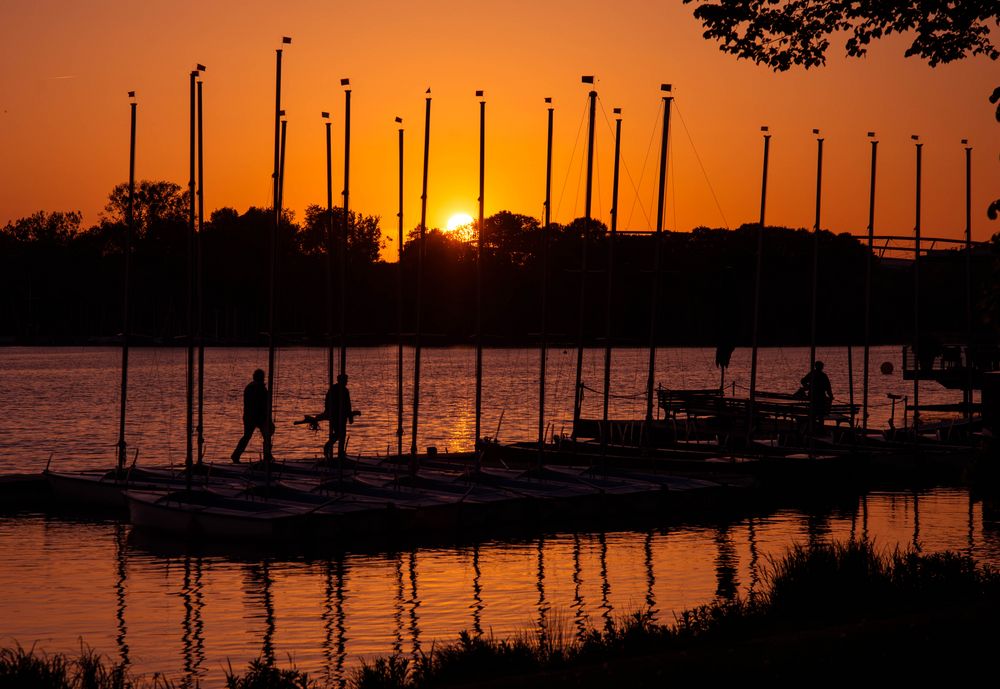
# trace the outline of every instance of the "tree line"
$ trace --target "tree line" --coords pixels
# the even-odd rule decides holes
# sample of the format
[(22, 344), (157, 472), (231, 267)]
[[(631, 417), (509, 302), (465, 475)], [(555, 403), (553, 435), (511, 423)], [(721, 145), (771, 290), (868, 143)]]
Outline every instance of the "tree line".
[[(621, 347), (649, 343), (655, 238), (647, 233), (617, 233), (614, 246), (613, 277), (608, 308), (610, 234), (602, 222), (579, 219), (544, 230), (536, 218), (503, 210), (485, 219), (482, 235), (482, 324), (487, 345), (534, 345), (541, 331), (544, 278), (547, 334), (552, 343), (574, 343), (580, 335), (580, 296), (584, 297), (582, 334), (588, 344), (603, 344), (610, 312), (612, 342)], [(290, 211), (283, 211), (276, 244), (276, 334), (280, 344), (321, 344), (340, 321), (340, 265), (345, 265), (344, 319), (349, 343), (361, 344), (411, 340), (416, 327), (418, 227), (405, 237), (401, 263), (380, 260), (388, 244), (378, 217), (349, 211), (344, 256), (339, 253), (344, 210), (310, 205), (299, 222)], [(112, 343), (122, 329), (124, 253), (128, 195), (126, 184), (113, 189), (97, 224), (85, 228), (78, 212), (39, 212), (0, 227), (0, 341), (15, 344)], [(805, 344), (810, 334), (814, 242), (818, 242), (817, 331), (819, 343), (862, 342), (868, 248), (851, 235), (767, 226), (763, 234), (759, 337), (762, 344)], [(662, 234), (656, 340), (660, 345), (747, 345), (752, 328), (757, 226), (747, 224), (734, 230), (704, 228)], [(266, 341), (273, 212), (253, 206), (242, 212), (226, 207), (211, 212), (200, 233), (203, 331), (208, 344), (255, 345)], [(143, 181), (136, 186), (132, 249), (131, 334), (137, 345), (183, 343), (187, 322), (190, 229), (187, 192), (175, 183)], [(424, 241), (421, 330), (425, 344), (471, 344), (476, 325), (477, 251), (464, 235), (428, 228)], [(955, 250), (930, 252), (920, 266), (921, 327), (943, 341), (965, 338), (965, 255)], [(897, 343), (912, 339), (914, 281), (911, 263), (873, 255), (872, 260), (872, 336), (874, 342)], [(988, 250), (976, 249), (971, 262), (977, 338), (994, 339), (1000, 315), (996, 261), (999, 234)], [(587, 271), (580, 271), (584, 236), (587, 240)], [(331, 262), (326, 254), (330, 236), (334, 237)], [(328, 281), (328, 263), (336, 271)]]

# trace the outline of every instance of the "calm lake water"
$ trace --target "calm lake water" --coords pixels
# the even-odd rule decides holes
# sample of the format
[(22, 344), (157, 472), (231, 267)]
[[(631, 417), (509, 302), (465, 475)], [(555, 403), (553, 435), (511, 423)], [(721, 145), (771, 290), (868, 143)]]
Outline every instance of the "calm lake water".
[(453, 638), (464, 628), (503, 636), (538, 629), (571, 637), (580, 630), (639, 609), (652, 608), (658, 620), (669, 622), (682, 609), (763, 586), (771, 556), (780, 556), (790, 544), (867, 535), (883, 547), (910, 546), (926, 552), (958, 550), (1000, 567), (1000, 520), (961, 490), (938, 489), (919, 493), (874, 493), (831, 510), (803, 511), (790, 509), (713, 524), (684, 524), (641, 531), (557, 533), (525, 541), (488, 541), (473, 546), (422, 548), (402, 552), (350, 553), (330, 559), (168, 555), (137, 544), (128, 526), (116, 523), (73, 523), (40, 516), (0, 517), (0, 643), (37, 644), (46, 650), (76, 652), (81, 638), (95, 649), (141, 673), (165, 672), (182, 686), (222, 687), (227, 661), (237, 668), (263, 653), (286, 663), (288, 656), (314, 676), (335, 681), (346, 678), (362, 657), (397, 652), (412, 654)]
[[(963, 490), (936, 489), (922, 492), (873, 493), (833, 507), (763, 511), (713, 523), (678, 523), (642, 531), (558, 532), (527, 540), (491, 540), (473, 545), (430, 547), (394, 552), (351, 552), (332, 557), (170, 553), (144, 543), (125, 523), (68, 521), (32, 514), (0, 518), (0, 645), (38, 643), (46, 651), (78, 651), (81, 640), (139, 673), (165, 672), (182, 686), (220, 687), (228, 661), (237, 669), (260, 654), (294, 662), (320, 679), (342, 681), (363, 657), (394, 652), (412, 654), (453, 638), (464, 628), (504, 635), (540, 629), (569, 636), (637, 609), (652, 608), (658, 620), (669, 622), (679, 610), (762, 586), (770, 559), (794, 544), (868, 536), (884, 547), (914, 547), (926, 552), (957, 550), (1000, 567), (1000, 518)], [(0, 349), (0, 472), (41, 471), (51, 454), (53, 467), (105, 466), (112, 461), (116, 431), (119, 352), (113, 349)], [(184, 355), (181, 350), (135, 349), (129, 401), (129, 442), (141, 462), (183, 462)], [(472, 448), (474, 359), (472, 349), (427, 349), (423, 366), (420, 443), (454, 451)], [(533, 439), (537, 422), (537, 352), (517, 349), (485, 352), (485, 431), (509, 439)], [(369, 454), (383, 452), (395, 439), (395, 349), (351, 349), (348, 360), (353, 400), (365, 414), (352, 428), (351, 449)], [(315, 454), (324, 439), (290, 422), (322, 407), (325, 351), (293, 348), (280, 352), (275, 389), (278, 421), (275, 450), (287, 455)], [(209, 461), (226, 461), (239, 433), (242, 389), (253, 369), (267, 361), (263, 349), (220, 349), (207, 351), (206, 426)], [(712, 349), (672, 349), (659, 352), (658, 381), (678, 388), (718, 385)], [(616, 351), (613, 413), (641, 417), (646, 352), (639, 350)], [(547, 422), (560, 431), (571, 414), (574, 351), (551, 351)], [(806, 349), (770, 349), (761, 352), (761, 389), (794, 390), (809, 361)], [(910, 393), (899, 375), (873, 375), (873, 425), (888, 419), (886, 392)], [(823, 349), (818, 356), (826, 361), (836, 397), (848, 399), (846, 350)], [(588, 351), (584, 381), (599, 390), (603, 352)], [(738, 349), (728, 378), (746, 385), (749, 353)], [(899, 348), (880, 348), (872, 356), (874, 367), (891, 360), (899, 371)], [(955, 401), (956, 395), (925, 386), (922, 401)], [(590, 392), (585, 413), (600, 414), (600, 396)], [(855, 353), (856, 396), (860, 399), (860, 352)]]
[[(118, 427), (120, 352), (113, 348), (0, 348), (0, 472), (42, 470), (51, 455), (53, 468), (74, 469), (106, 465), (114, 461)], [(135, 349), (131, 352), (127, 436), (130, 452), (138, 452), (139, 463), (183, 463), (185, 454), (185, 353), (183, 349)], [(474, 350), (468, 347), (423, 350), (418, 447), (437, 446), (441, 452), (472, 449), (474, 437)], [(538, 351), (530, 349), (491, 349), (484, 352), (483, 434), (507, 441), (537, 438)], [(278, 457), (318, 455), (326, 436), (292, 424), (304, 414), (322, 411), (326, 376), (326, 350), (318, 348), (280, 349), (277, 359), (274, 396), (277, 430), (274, 442)], [(382, 455), (396, 444), (396, 347), (350, 348), (347, 361), (352, 401), (364, 413), (350, 429), (349, 451)], [(207, 461), (226, 461), (242, 432), (242, 391), (256, 367), (266, 367), (267, 349), (223, 348), (206, 350), (204, 423)], [(613, 355), (611, 416), (641, 419), (645, 414), (646, 349), (616, 349)], [(657, 355), (657, 383), (672, 388), (709, 388), (720, 384), (712, 348), (661, 349)], [(546, 425), (554, 432), (569, 431), (572, 411), (576, 350), (553, 349), (547, 359)], [(901, 379), (900, 347), (882, 347), (872, 350), (870, 427), (885, 427), (892, 411), (886, 393), (911, 395), (913, 384)], [(760, 351), (758, 390), (794, 392), (809, 366), (808, 348), (768, 348)], [(847, 402), (850, 391), (846, 348), (820, 348), (817, 357), (825, 362), (836, 399)], [(735, 382), (737, 394), (744, 394), (749, 382), (749, 349), (737, 349), (727, 374), (727, 387)], [(586, 350), (582, 380), (592, 390), (602, 390), (603, 350)], [(412, 402), (412, 351), (405, 350), (404, 447), (409, 446)], [(922, 403), (958, 402), (962, 394), (926, 382), (921, 389)], [(584, 416), (601, 417), (601, 393), (587, 391), (584, 401)], [(860, 349), (853, 356), (855, 402), (860, 404), (863, 372)], [(886, 377), (878, 372), (881, 362), (892, 362), (895, 373)], [(255, 456), (261, 451), (258, 434), (248, 450)], [(902, 404), (897, 404), (896, 423), (902, 424)]]

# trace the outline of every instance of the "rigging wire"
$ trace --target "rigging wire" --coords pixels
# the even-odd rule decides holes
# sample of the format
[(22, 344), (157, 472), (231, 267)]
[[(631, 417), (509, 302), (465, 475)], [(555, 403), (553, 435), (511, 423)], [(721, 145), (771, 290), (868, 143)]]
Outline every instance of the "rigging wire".
[[(624, 167), (635, 192), (632, 206), (629, 213), (628, 224), (631, 227), (631, 221), (635, 208), (638, 203), (647, 222), (647, 229), (652, 229), (651, 214), (647, 212), (645, 206), (639, 203), (641, 197), (640, 190), (648, 164), (652, 148), (659, 125), (663, 105), (661, 101), (651, 133), (640, 174), (638, 185), (634, 182), (627, 166)], [(652, 206), (652, 199), (649, 204)]]
[(675, 168), (674, 146), (672, 144), (673, 137), (671, 132), (668, 132), (668, 184), (670, 192), (673, 222), (673, 231), (678, 232), (676, 191), (677, 190)]
[(586, 166), (582, 156), (577, 183), (573, 212), (573, 219), (579, 216), (580, 198), (580, 191), (585, 175)]
[(720, 214), (727, 229), (732, 229), (722, 208), (710, 179), (687, 126), (676, 98), (673, 104), (676, 112), (691, 146), (693, 152), (708, 186), (716, 206)]
[[(555, 215), (558, 215), (573, 166), (574, 161), (587, 111), (586, 106), (582, 113), (575, 142), (571, 154), (570, 160), (556, 206)], [(578, 198), (579, 189), (577, 189), (577, 196)]]
[(603, 208), (601, 202), (602, 197), (601, 190), (601, 176), (600, 172), (601, 168), (600, 164), (599, 149), (595, 143), (594, 150), (594, 167), (596, 183), (596, 193), (593, 198), (596, 198), (597, 213), (592, 213), (592, 217), (596, 218), (603, 215), (602, 210)]

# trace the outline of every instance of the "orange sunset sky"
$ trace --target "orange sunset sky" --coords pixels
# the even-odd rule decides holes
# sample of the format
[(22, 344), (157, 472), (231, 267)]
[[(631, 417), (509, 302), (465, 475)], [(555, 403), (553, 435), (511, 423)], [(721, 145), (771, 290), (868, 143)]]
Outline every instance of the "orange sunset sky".
[(880, 138), (877, 232), (908, 235), (914, 226), (912, 134), (920, 134), (925, 146), (924, 233), (960, 237), (964, 227), (964, 157), (960, 140), (968, 137), (974, 149), (974, 239), (986, 239), (1000, 228), (985, 218), (985, 208), (1000, 192), (1000, 127), (986, 98), (1000, 82), (1000, 65), (981, 56), (932, 69), (919, 59), (902, 57), (908, 41), (895, 37), (877, 42), (866, 59), (842, 59), (842, 42), (835, 40), (825, 68), (777, 74), (720, 52), (680, 0), (533, 0), (333, 3), (328, 0), (164, 2), (5, 0), (0, 25), (0, 114), (3, 160), (0, 169), (0, 223), (41, 210), (81, 210), (86, 224), (97, 220), (111, 186), (128, 178), (128, 90), (137, 90), (139, 109), (138, 177), (187, 183), (187, 76), (196, 63), (205, 63), (206, 209), (269, 205), (273, 123), (274, 53), (283, 34), (294, 38), (285, 51), (283, 101), (289, 122), (285, 201), (300, 219), (305, 205), (325, 202), (324, 109), (333, 112), (335, 193), (342, 188), (343, 93), (338, 80), (349, 76), (353, 90), (351, 208), (381, 216), (384, 231), (396, 235), (396, 116), (403, 116), (406, 135), (405, 228), (418, 223), (425, 90), (433, 88), (428, 225), (442, 227), (455, 212), (476, 213), (478, 157), (478, 89), (486, 90), (487, 108), (486, 214), (506, 209), (540, 217), (544, 198), (545, 96), (552, 96), (556, 109), (552, 220), (564, 223), (583, 213), (586, 87), (580, 75), (596, 74), (599, 97), (594, 215), (609, 221), (613, 154), (612, 107), (624, 108), (620, 228), (649, 229), (655, 220), (655, 185), (661, 81), (673, 83), (675, 94), (666, 229), (688, 230), (699, 225), (735, 227), (758, 216), (762, 124), (773, 132), (767, 223), (809, 228), (813, 220), (816, 127), (826, 139), (823, 226), (837, 232), (863, 232), (867, 221), (868, 129)]

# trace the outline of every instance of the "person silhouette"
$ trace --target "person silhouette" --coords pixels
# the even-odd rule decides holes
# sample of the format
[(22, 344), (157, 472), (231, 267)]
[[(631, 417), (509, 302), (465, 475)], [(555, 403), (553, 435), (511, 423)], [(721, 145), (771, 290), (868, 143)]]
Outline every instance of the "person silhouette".
[(833, 398), (832, 388), (828, 377), (823, 371), (824, 365), (822, 361), (816, 360), (813, 370), (806, 374), (800, 381), (810, 402), (811, 414), (816, 426), (822, 427), (824, 418), (830, 410)]
[(346, 427), (348, 423), (353, 424), (354, 420), (361, 412), (353, 410), (349, 391), (347, 387), (348, 376), (342, 373), (337, 376), (337, 382), (330, 387), (325, 397), (324, 411), (320, 414), (313, 416), (306, 416), (305, 420), (315, 429), (320, 421), (329, 420), (331, 427), (331, 434), (323, 449), (324, 457), (329, 460), (333, 457), (334, 447), (340, 443), (346, 436)]
[(245, 387), (243, 397), (243, 420), (244, 432), (232, 454), (231, 458), (234, 463), (239, 463), (240, 459), (255, 431), (259, 429), (263, 438), (264, 447), (263, 452), (265, 461), (271, 461), (271, 437), (275, 428), (268, 417), (270, 395), (264, 381), (266, 373), (261, 369), (256, 369), (252, 375), (252, 381)]

